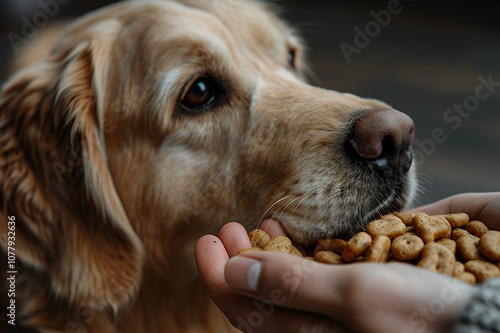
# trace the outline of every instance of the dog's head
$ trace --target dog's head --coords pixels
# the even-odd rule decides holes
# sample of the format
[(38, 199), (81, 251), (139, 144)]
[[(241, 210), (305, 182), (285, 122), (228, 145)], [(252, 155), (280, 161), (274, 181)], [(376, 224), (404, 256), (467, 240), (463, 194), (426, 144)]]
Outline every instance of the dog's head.
[[(410, 147), (415, 134), (411, 119), (382, 102), (310, 86), (304, 80), (303, 46), (293, 31), (271, 14), (264, 4), (244, 1), (216, 1), (154, 2), (143, 1), (121, 3), (83, 18), (68, 28), (47, 59), (20, 72), (6, 84), (0, 98), (0, 181), (0, 218), (17, 217), (17, 258), (50, 281), (56, 294), (73, 301), (92, 300), (96, 303), (117, 307), (134, 296), (144, 264), (159, 270), (181, 253), (189, 249), (199, 235), (215, 231), (224, 223), (234, 219), (254, 228), (262, 218), (277, 218), (295, 240), (306, 243), (321, 237), (352, 234), (377, 215), (400, 209), (414, 197), (415, 178)], [(5, 235), (7, 222), (0, 225)]]

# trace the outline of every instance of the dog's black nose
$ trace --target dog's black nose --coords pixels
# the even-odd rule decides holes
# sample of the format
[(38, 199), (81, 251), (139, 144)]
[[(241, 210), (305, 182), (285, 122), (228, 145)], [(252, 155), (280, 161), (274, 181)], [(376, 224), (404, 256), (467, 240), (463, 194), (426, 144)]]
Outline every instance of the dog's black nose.
[(375, 110), (366, 112), (356, 119), (349, 142), (357, 157), (370, 162), (387, 177), (408, 172), (411, 166), (413, 159), (413, 154), (411, 146), (415, 138), (415, 128), (413, 120), (404, 113), (391, 109), (385, 110)]

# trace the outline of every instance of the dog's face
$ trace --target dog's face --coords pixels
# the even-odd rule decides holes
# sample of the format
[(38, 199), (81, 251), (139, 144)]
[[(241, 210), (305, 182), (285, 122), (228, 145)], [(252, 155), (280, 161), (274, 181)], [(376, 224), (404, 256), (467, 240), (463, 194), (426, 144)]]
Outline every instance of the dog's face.
[[(149, 198), (144, 204), (152, 214), (149, 224), (163, 221), (170, 227), (187, 229), (190, 222), (196, 225), (219, 224), (233, 219), (253, 228), (263, 218), (276, 217), (296, 240), (307, 243), (321, 237), (348, 234), (361, 229), (366, 222), (377, 215), (402, 208), (413, 195), (414, 173), (398, 165), (394, 173), (378, 168), (376, 158), (363, 158), (349, 145), (355, 135), (369, 141), (368, 135), (378, 136), (375, 130), (360, 134), (354, 129), (356, 121), (368, 112), (391, 109), (384, 103), (347, 94), (315, 88), (304, 82), (303, 48), (294, 33), (258, 4), (244, 1), (222, 10), (210, 2), (202, 5), (193, 0), (193, 7), (168, 3), (160, 9), (155, 5), (149, 14), (146, 3), (139, 8), (147, 14), (136, 16), (134, 24), (148, 28), (134, 29), (117, 37), (110, 57), (117, 61), (105, 74), (115, 82), (124, 82), (110, 92), (108, 88), (104, 109), (111, 130), (106, 136), (110, 166), (119, 193), (130, 216), (144, 217), (144, 206), (137, 207), (137, 193), (142, 193)], [(393, 124), (408, 132), (388, 154), (405, 153), (412, 139), (412, 129), (403, 121)], [(125, 52), (134, 46), (146, 52)], [(373, 123), (386, 121), (378, 119), (364, 119)], [(138, 155), (145, 159), (135, 167)], [(143, 124), (138, 134), (138, 122)]]
[[(264, 218), (277, 218), (295, 240), (306, 243), (322, 237), (352, 234), (377, 215), (402, 208), (414, 196), (415, 184), (410, 145), (414, 137), (412, 121), (382, 102), (314, 87), (304, 81), (303, 47), (292, 31), (267, 10), (263, 4), (243, 1), (221, 7), (219, 1), (143, 2), (119, 4), (82, 19), (68, 29), (47, 60), (20, 73), (6, 86), (1, 98), (0, 127), (4, 127), (0, 165), (4, 179), (2, 216), (17, 215), (28, 240), (35, 233), (39, 239), (20, 245), (19, 257), (30, 265), (44, 272), (51, 258), (63, 256), (52, 278), (53, 287), (70, 299), (100, 294), (74, 284), (84, 278), (64, 267), (75, 260), (82, 265), (81, 275), (91, 271), (95, 288), (106, 289), (104, 266), (127, 264), (130, 274), (140, 274), (142, 261), (159, 268), (191, 247), (195, 240), (205, 232), (214, 232), (224, 223), (234, 219), (251, 228)], [(97, 259), (90, 259), (94, 244), (103, 244)], [(119, 304), (124, 300), (107, 294), (106, 303)], [(44, 233), (37, 235), (40, 220), (47, 224)], [(62, 276), (73, 275), (72, 282)], [(67, 238), (61, 239), (61, 228)]]

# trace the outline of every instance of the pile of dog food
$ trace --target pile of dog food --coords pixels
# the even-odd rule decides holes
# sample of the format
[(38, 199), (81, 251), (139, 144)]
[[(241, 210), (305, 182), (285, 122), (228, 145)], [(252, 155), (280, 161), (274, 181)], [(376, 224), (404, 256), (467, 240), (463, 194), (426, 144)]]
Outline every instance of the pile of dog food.
[(348, 240), (338, 239), (323, 239), (318, 241), (310, 254), (303, 250), (299, 251), (286, 236), (280, 236), (270, 237), (265, 231), (258, 229), (252, 231), (248, 234), (253, 247), (239, 251), (240, 253), (251, 251), (272, 251), (289, 253), (324, 263), (337, 265), (360, 262), (372, 262), (381, 263), (394, 261), (408, 263), (434, 271), (452, 276), (471, 284), (480, 283), (487, 279), (500, 276), (500, 231), (491, 230), (483, 223), (477, 220), (469, 221), (469, 216), (464, 213), (431, 216), (424, 213), (403, 213), (397, 212), (383, 216), (379, 219), (372, 221), (366, 226), (366, 230), (358, 233)]

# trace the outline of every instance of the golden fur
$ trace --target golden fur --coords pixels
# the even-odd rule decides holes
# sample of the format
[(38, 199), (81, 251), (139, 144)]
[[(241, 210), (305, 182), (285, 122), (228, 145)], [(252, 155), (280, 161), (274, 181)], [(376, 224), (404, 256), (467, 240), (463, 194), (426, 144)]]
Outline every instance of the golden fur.
[[(277, 217), (296, 240), (308, 242), (320, 236), (353, 232), (364, 223), (363, 216), (401, 207), (413, 193), (409, 185), (394, 195), (366, 172), (348, 164), (341, 147), (357, 111), (388, 108), (383, 102), (313, 87), (303, 81), (303, 51), (299, 38), (262, 3), (247, 1), (219, 7), (220, 1), (192, 1), (124, 2), (90, 14), (76, 21), (65, 31), (49, 56), (16, 73), (4, 86), (0, 96), (0, 245), (6, 250), (7, 216), (16, 216), (17, 329), (32, 332), (224, 332), (233, 331), (208, 298), (196, 274), (192, 252), (196, 239), (206, 233), (216, 233), (224, 223), (236, 219), (250, 228), (266, 217)], [(212, 75), (225, 85), (225, 101), (212, 110), (192, 115), (179, 108), (179, 101), (189, 84), (200, 75)], [(296, 57), (292, 65), (286, 57), (291, 51)]]

